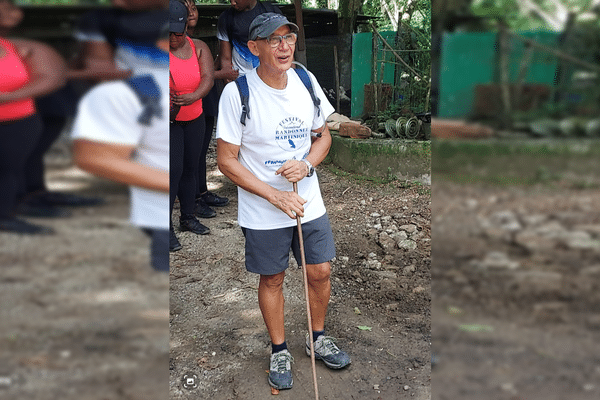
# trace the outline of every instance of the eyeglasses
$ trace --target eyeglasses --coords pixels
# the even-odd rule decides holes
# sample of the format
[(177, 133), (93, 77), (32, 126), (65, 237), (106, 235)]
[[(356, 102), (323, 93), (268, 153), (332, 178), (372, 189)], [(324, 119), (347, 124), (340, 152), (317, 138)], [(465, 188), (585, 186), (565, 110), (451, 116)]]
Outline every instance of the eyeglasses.
[(273, 48), (279, 47), (278, 46), (282, 43), (280, 42), (284, 41), (289, 45), (293, 45), (296, 43), (297, 39), (297, 33), (293, 32), (283, 36), (276, 35), (272, 35), (267, 38), (256, 39), (259, 40), (266, 40), (269, 45)]

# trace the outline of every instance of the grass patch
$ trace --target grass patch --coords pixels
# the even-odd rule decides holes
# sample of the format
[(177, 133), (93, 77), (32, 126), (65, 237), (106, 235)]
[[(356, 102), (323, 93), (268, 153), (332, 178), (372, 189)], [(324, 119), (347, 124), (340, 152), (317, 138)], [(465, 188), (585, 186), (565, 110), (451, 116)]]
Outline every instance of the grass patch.
[(348, 172), (336, 166), (332, 163), (322, 163), (321, 165), (336, 176), (360, 182), (367, 182), (374, 185), (386, 187), (390, 189), (415, 189), (419, 195), (427, 196), (431, 196), (431, 187), (417, 180), (412, 181), (400, 179), (393, 175), (389, 174), (387, 178), (382, 178), (362, 175), (360, 174)]
[(352, 173), (348, 172), (336, 166), (332, 163), (328, 163), (324, 165), (326, 169), (334, 174), (334, 175), (347, 178), (358, 181), (367, 182), (371, 182), (375, 184), (382, 185), (386, 185), (398, 179), (395, 177), (390, 178), (390, 177), (383, 178), (361, 175), (362, 174)]
[(467, 184), (472, 183), (482, 183), (500, 186), (531, 186), (535, 185), (554, 186), (558, 183), (582, 189), (593, 188), (599, 184), (593, 180), (586, 179), (589, 175), (600, 176), (600, 164), (598, 160), (600, 153), (600, 141), (571, 141), (559, 140), (555, 141), (503, 141), (459, 142), (451, 143), (442, 141), (433, 145), (432, 154), (432, 178)]

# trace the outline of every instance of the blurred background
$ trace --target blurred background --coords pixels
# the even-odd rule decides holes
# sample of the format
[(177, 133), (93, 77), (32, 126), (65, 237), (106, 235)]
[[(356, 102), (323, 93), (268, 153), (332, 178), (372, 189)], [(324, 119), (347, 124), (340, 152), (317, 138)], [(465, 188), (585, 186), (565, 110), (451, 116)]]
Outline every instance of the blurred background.
[(595, 399), (600, 395), (599, 341), (600, 319), (600, 243), (599, 118), (600, 25), (598, 1), (537, 0), (441, 1), (433, 1), (432, 72), (433, 111), (432, 130), (432, 300), (432, 387), (433, 399)]
[[(112, 60), (102, 68), (90, 69), (90, 65), (100, 66), (99, 62), (85, 62), (83, 49), (87, 44), (75, 36), (86, 14), (111, 9), (111, 1), (15, 1), (14, 5), (22, 12), (22, 21), (1, 38), (14, 42), (24, 39), (47, 45), (62, 57), (65, 66), (60, 75), (78, 76), (47, 96), (36, 97), (36, 114), (43, 120), (45, 144), (39, 152), (39, 164), (36, 171), (41, 177), (41, 187), (21, 202), (16, 212), (20, 221), (26, 221), (31, 230), (18, 232), (0, 229), (0, 377), (0, 398), (9, 400), (32, 399), (77, 399), (81, 400), (126, 399), (164, 399), (168, 397), (168, 275), (152, 271), (150, 264), (149, 237), (129, 222), (129, 195), (127, 186), (95, 177), (75, 167), (71, 151), (70, 128), (80, 96), (103, 80), (117, 78)], [(25, 145), (36, 146), (31, 131), (20, 131), (15, 134), (33, 138)], [(27, 64), (32, 54), (20, 54)], [(0, 12), (0, 19), (4, 24), (6, 15)]]

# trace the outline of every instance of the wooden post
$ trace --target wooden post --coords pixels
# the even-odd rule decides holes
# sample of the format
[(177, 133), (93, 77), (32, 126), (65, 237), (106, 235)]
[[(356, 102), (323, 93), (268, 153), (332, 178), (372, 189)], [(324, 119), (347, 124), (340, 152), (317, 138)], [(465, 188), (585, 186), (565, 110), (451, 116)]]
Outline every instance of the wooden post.
[(505, 129), (511, 127), (511, 103), (510, 82), (510, 47), (509, 49), (510, 38), (507, 33), (508, 29), (504, 21), (500, 21), (499, 42), (499, 73), (503, 107), (502, 120)]
[(533, 53), (533, 48), (529, 45), (525, 43), (525, 50), (520, 62), (519, 72), (514, 90), (513, 97), (513, 106), (515, 110), (519, 110), (521, 106), (522, 102), (522, 94), (524, 81), (530, 66)]
[(341, 112), (340, 101), (340, 72), (339, 68), (338, 51), (337, 46), (334, 46), (334, 55), (335, 77), (335, 81), (336, 89), (335, 87), (336, 99), (336, 110), (338, 113)]
[(296, 24), (299, 28), (297, 45), (296, 46), (296, 53), (295, 60), (307, 67), (306, 47), (305, 40), (305, 36), (303, 24), (302, 5), (301, 0), (294, 0), (295, 12), (296, 20)]
[(392, 53), (407, 69), (409, 71), (415, 76), (420, 79), (424, 79), (405, 61), (404, 61), (391, 45), (384, 39), (377, 30), (372, 22), (371, 21), (371, 26), (373, 30), (373, 31), (382, 41), (385, 46), (389, 48)]
[(373, 99), (373, 103), (374, 109), (372, 110), (374, 115), (376, 115), (378, 111), (379, 107), (378, 101), (379, 97), (379, 89), (377, 73), (377, 65), (378, 45), (377, 36), (373, 33), (372, 40), (372, 78), (371, 82), (373, 90), (372, 91)]

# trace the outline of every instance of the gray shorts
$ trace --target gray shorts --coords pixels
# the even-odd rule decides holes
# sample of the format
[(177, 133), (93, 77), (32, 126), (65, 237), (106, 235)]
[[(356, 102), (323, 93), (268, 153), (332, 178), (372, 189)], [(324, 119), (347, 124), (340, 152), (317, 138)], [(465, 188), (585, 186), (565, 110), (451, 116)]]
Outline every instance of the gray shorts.
[[(250, 272), (266, 275), (275, 275), (287, 269), (289, 265), (289, 253), (291, 249), (297, 262), (301, 266), (301, 259), (297, 226), (270, 230), (258, 230), (242, 228), (246, 240), (245, 253), (246, 269)], [(309, 222), (303, 223), (302, 227), (306, 264), (317, 264), (327, 262), (336, 256), (334, 240), (327, 213), (321, 217)]]

